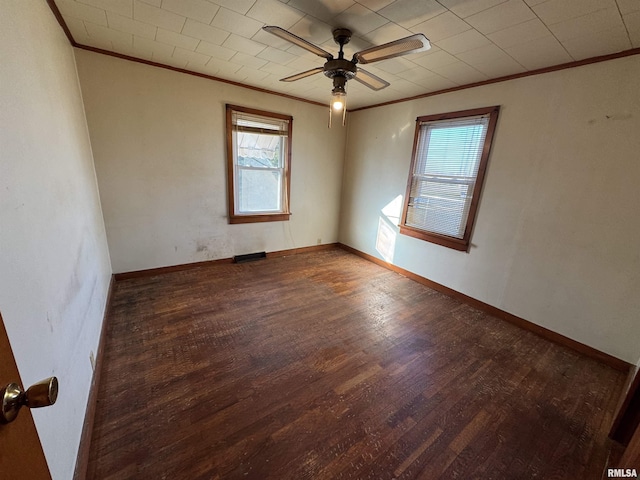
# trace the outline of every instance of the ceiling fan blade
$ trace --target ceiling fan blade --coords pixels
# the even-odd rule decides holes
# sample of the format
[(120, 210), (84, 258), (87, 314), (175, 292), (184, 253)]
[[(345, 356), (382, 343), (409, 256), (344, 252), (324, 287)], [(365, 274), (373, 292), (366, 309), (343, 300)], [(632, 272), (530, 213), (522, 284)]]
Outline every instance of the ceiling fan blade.
[(292, 33), (277, 26), (262, 26), (263, 30), (290, 42), (291, 43), (319, 56), (329, 60), (333, 59), (332, 54)]
[(424, 34), (416, 34), (378, 46), (363, 50), (354, 54), (354, 60), (362, 64), (370, 63), (407, 54), (421, 52), (431, 48), (429, 41)]
[(390, 83), (375, 75), (363, 69), (359, 68), (358, 67), (356, 76), (353, 78), (373, 90), (377, 91), (385, 88), (390, 85)]
[(323, 71), (323, 67), (316, 67), (316, 68), (299, 73), (291, 76), (280, 79), (280, 81), (289, 82), (291, 82), (302, 79), (315, 74)]

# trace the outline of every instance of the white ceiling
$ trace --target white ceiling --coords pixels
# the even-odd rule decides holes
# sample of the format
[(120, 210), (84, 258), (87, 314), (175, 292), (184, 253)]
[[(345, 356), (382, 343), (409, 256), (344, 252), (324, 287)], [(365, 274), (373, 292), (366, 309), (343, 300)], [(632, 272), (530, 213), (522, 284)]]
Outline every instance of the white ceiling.
[(348, 59), (356, 51), (417, 33), (424, 33), (433, 45), (429, 51), (367, 65), (365, 69), (391, 82), (391, 87), (375, 92), (353, 80), (348, 83), (348, 108), (357, 108), (476, 82), (640, 47), (640, 0), (287, 0), (54, 0), (76, 43), (324, 103), (330, 99), (331, 81), (321, 73), (293, 83), (279, 82), (280, 78), (323, 65), (323, 59), (261, 30), (263, 25), (278, 25), (335, 54), (338, 48), (332, 37), (332, 28), (349, 27), (355, 34), (345, 50)]

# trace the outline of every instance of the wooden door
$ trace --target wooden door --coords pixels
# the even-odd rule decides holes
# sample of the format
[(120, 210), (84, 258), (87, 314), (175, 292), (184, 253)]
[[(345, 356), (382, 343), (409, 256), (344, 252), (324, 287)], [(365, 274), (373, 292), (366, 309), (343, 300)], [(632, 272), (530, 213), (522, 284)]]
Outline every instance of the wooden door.
[[(0, 424), (0, 478), (15, 479), (52, 480), (50, 474), (32, 416), (28, 408), (23, 407), (15, 420), (8, 424)], [(18, 383), (24, 388), (28, 388), (21, 381), (2, 318), (0, 313), (0, 390), (9, 383)]]

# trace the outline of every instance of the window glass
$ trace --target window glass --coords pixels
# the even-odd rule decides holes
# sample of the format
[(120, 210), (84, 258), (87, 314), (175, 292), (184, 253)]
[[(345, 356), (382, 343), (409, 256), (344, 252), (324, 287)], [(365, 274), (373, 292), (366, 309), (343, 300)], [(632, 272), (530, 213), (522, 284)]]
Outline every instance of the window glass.
[(227, 105), (227, 122), (229, 190), (229, 217), (231, 223), (241, 223), (265, 221), (281, 221), (289, 218), (290, 152), (292, 117), (268, 112)]
[(417, 118), (414, 152), (400, 231), (405, 234), (462, 250), (468, 249), (470, 235), (479, 197), (498, 111), (498, 107)]

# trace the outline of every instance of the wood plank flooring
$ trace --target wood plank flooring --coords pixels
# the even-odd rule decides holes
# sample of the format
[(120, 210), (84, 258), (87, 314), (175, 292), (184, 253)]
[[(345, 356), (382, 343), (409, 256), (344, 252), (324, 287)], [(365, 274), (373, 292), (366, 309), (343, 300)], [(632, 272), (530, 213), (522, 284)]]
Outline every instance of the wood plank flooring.
[(89, 479), (278, 479), (584, 479), (601, 479), (609, 447), (607, 435), (624, 380), (624, 374), (486, 314), (342, 250), (337, 249), (239, 264), (220, 264), (145, 278), (120, 281), (115, 286), (88, 470)]

